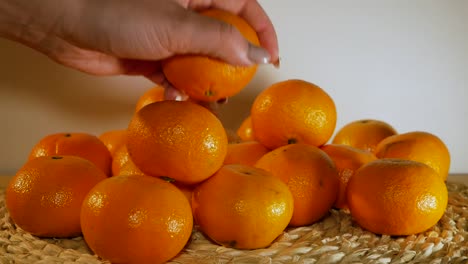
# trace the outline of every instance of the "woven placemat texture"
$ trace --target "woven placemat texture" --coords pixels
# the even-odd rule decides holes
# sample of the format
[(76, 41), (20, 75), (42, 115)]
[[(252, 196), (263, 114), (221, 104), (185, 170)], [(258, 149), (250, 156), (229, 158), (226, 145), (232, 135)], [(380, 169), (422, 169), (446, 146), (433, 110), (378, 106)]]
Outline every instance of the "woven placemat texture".
[[(170, 263), (305, 263), (468, 263), (468, 186), (455, 183), (448, 183), (449, 195), (449, 205), (444, 215), (437, 225), (424, 233), (403, 237), (395, 237), (375, 235), (360, 228), (347, 213), (333, 209), (328, 216), (316, 224), (305, 227), (287, 229), (272, 245), (267, 248), (255, 250), (238, 250), (219, 246), (211, 242), (201, 233), (195, 230), (187, 247)], [(0, 189), (0, 263), (106, 263), (93, 254), (86, 245), (82, 237), (78, 237), (71, 239), (40, 239), (31, 235), (16, 227), (11, 220), (5, 207), (4, 191)]]

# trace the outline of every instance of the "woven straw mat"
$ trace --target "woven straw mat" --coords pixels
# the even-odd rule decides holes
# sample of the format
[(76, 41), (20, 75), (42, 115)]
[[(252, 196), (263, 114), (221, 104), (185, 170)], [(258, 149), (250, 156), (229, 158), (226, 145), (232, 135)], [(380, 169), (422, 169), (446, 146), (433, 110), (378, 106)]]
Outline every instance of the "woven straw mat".
[[(468, 186), (462, 184), (448, 183), (449, 195), (449, 204), (445, 213), (439, 223), (424, 233), (403, 237), (394, 237), (383, 235), (376, 235), (360, 228), (351, 218), (349, 214), (336, 210), (332, 210), (329, 215), (322, 220), (310, 226), (297, 228), (289, 228), (272, 243), (269, 247), (255, 250), (239, 250), (215, 245), (198, 231), (194, 230), (190, 241), (180, 254), (169, 263), (354, 263), (468, 263)], [(29, 234), (14, 225), (9, 216), (5, 207), (4, 190), (0, 190), (0, 263), (84, 263), (88, 264), (101, 263), (107, 263), (92, 253), (85, 243), (82, 237), (78, 237), (70, 239), (40, 239)]]

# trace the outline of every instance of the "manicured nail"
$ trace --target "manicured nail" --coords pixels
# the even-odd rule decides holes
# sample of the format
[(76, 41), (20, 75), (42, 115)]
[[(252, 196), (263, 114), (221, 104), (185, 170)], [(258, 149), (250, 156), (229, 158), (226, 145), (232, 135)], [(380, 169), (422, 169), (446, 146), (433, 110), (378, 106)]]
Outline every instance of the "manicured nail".
[(165, 86), (164, 94), (165, 100), (166, 100), (184, 101), (188, 99), (188, 96), (184, 93), (176, 89), (171, 86)]
[(274, 67), (278, 69), (279, 67), (280, 69), (280, 58), (279, 58), (274, 62), (272, 63)]
[(258, 46), (251, 44), (249, 44), (248, 56), (249, 60), (255, 64), (266, 64), (270, 63), (270, 56), (268, 52), (264, 49)]
[(219, 104), (226, 104), (228, 102), (228, 98), (227, 97), (225, 98), (220, 99), (217, 101), (215, 101)]

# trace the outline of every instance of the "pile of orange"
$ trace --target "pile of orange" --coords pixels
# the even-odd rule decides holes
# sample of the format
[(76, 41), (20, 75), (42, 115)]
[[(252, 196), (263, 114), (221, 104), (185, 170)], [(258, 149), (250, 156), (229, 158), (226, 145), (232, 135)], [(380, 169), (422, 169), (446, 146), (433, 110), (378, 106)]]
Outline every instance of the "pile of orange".
[[(234, 95), (246, 86), (255, 73), (256, 67), (232, 66), (215, 59), (197, 55), (184, 55), (168, 59), (162, 66), (170, 83), (192, 97), (189, 101), (164, 101), (164, 89), (159, 86), (151, 88), (141, 96), (136, 104), (134, 114), (127, 127), (107, 131), (98, 136), (85, 133), (58, 133), (46, 136), (33, 147), (27, 162), (10, 182), (6, 194), (6, 204), (14, 223), (31, 234), (43, 237), (70, 237), (82, 235), (91, 249), (101, 257), (114, 263), (162, 263), (175, 257), (188, 243), (194, 224), (214, 242), (223, 246), (244, 249), (268, 247), (286, 228), (311, 225), (324, 218), (332, 209), (348, 212), (361, 227), (379, 234), (406, 235), (422, 232), (436, 224), (442, 216), (447, 205), (447, 191), (445, 183), (450, 164), (450, 156), (447, 148), (440, 138), (428, 132), (399, 133), (389, 124), (380, 120), (367, 119), (352, 121), (336, 131), (337, 110), (334, 101), (324, 89), (308, 81), (293, 79), (275, 83), (258, 94), (251, 107), (250, 114), (236, 131), (239, 140), (232, 141), (218, 116), (196, 102), (212, 102)], [(247, 39), (258, 45), (256, 34), (241, 17), (217, 10), (209, 10), (202, 14), (234, 24)]]

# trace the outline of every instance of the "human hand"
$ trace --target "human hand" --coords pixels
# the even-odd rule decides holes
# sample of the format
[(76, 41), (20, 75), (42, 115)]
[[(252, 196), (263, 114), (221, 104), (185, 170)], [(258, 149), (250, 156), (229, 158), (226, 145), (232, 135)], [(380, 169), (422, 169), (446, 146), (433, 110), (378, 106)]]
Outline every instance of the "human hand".
[[(173, 55), (191, 53), (202, 54), (218, 58), (232, 64), (245, 66), (262, 63), (278, 62), (278, 46), (276, 34), (271, 21), (256, 0), (213, 0), (209, 1), (197, 0), (86, 0), (72, 1), (50, 0), (45, 1), (31, 0), (7, 0), (20, 7), (22, 11), (29, 10), (30, 14), (22, 20), (20, 34), (13, 37), (66, 66), (95, 75), (142, 75), (159, 84), (169, 87), (162, 73), (160, 61)], [(192, 12), (208, 8), (219, 8), (237, 14), (245, 19), (257, 32), (262, 48), (251, 44), (231, 25)], [(172, 90), (168, 90), (168, 97), (180, 96)]]

